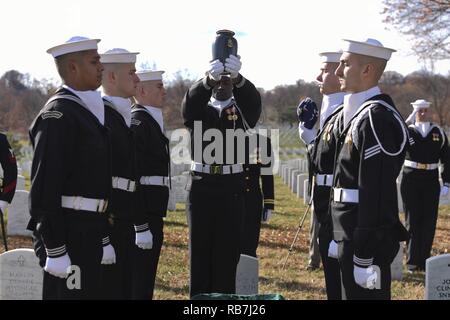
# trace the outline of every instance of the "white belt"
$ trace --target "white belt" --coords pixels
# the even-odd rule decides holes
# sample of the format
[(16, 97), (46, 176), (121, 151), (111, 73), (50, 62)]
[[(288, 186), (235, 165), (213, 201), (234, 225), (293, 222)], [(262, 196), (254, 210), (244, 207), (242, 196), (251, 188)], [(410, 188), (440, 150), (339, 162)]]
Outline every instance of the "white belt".
[(331, 188), (333, 181), (333, 175), (321, 174), (316, 174), (315, 179), (316, 185), (321, 186), (330, 186)]
[(104, 213), (106, 211), (108, 204), (108, 200), (98, 199), (87, 198), (79, 196), (61, 196), (61, 206), (64, 208), (87, 211)]
[(333, 199), (335, 202), (354, 203), (358, 203), (359, 201), (359, 190), (355, 189), (354, 189), (333, 188)]
[(233, 174), (243, 172), (243, 165), (241, 164), (225, 165), (208, 165), (200, 163), (194, 162), (192, 162), (191, 166), (191, 170), (197, 172), (212, 174), (224, 175), (225, 174)]
[(116, 189), (125, 190), (123, 191), (134, 192), (136, 189), (136, 185), (135, 181), (128, 179), (120, 177), (112, 177), (112, 187)]
[(165, 176), (142, 176), (140, 179), (140, 184), (143, 185), (148, 185), (165, 186), (169, 187), (169, 178)]
[(438, 168), (439, 164), (437, 163), (426, 164), (424, 163), (420, 163), (408, 160), (405, 160), (404, 162), (404, 166), (407, 167), (424, 170), (434, 170)]

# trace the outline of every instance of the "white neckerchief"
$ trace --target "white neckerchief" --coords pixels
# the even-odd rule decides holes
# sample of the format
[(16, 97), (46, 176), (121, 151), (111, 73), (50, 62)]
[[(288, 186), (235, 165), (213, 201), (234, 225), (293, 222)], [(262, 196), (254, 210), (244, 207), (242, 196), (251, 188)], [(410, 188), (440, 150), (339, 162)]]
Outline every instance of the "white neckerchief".
[(380, 94), (381, 92), (378, 86), (375, 86), (365, 91), (354, 93), (346, 94), (344, 97), (344, 106), (343, 113), (344, 127), (346, 127), (351, 118), (355, 115), (361, 105), (367, 100), (375, 96)]
[(320, 115), (320, 130), (322, 130), (323, 126), (323, 125), (326, 120), (334, 111), (338, 106), (342, 104), (344, 97), (345, 93), (343, 92), (337, 92), (339, 93), (335, 93), (328, 95), (323, 95), (322, 106), (321, 104)]
[(77, 91), (66, 85), (61, 86), (70, 91), (80, 98), (86, 106), (89, 111), (97, 118), (102, 125), (104, 125), (104, 104), (101, 95), (99, 91), (92, 90), (86, 91)]
[(160, 127), (162, 132), (164, 132), (164, 127), (162, 110), (161, 108), (157, 108), (152, 106), (143, 106), (145, 107), (147, 111), (149, 111), (153, 118), (156, 120)]
[(119, 112), (124, 119), (128, 127), (130, 127), (131, 123), (131, 108), (132, 104), (130, 100), (131, 99), (121, 97), (113, 96), (109, 96), (105, 95), (104, 98), (110, 102), (111, 102), (113, 108), (118, 112)]
[(211, 96), (210, 101), (211, 105), (219, 112), (219, 115), (223, 109), (227, 107), (232, 103), (233, 97), (230, 98), (224, 101), (222, 101), (218, 100)]
[(423, 137), (425, 138), (428, 134), (431, 128), (431, 126), (430, 122), (415, 122), (414, 127), (415, 125), (416, 130), (420, 132), (422, 136)]

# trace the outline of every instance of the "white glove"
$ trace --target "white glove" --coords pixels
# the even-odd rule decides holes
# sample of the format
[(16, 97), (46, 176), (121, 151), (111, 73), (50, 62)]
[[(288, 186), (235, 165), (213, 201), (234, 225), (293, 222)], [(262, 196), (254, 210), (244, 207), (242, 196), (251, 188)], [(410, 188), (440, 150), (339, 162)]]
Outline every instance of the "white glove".
[(353, 271), (355, 281), (360, 287), (371, 290), (374, 289), (377, 282), (379, 276), (375, 269), (371, 266), (364, 268), (359, 267), (356, 265), (354, 265), (354, 273)]
[(146, 249), (152, 249), (153, 243), (153, 236), (150, 230), (146, 230), (148, 231), (140, 232), (136, 232), (136, 239), (135, 244), (140, 248), (145, 250)]
[(449, 187), (445, 185), (441, 187), (440, 196), (443, 197), (447, 196), (449, 191)]
[(267, 222), (269, 221), (272, 214), (272, 210), (270, 209), (263, 209), (262, 220), (263, 222)]
[(232, 79), (237, 78), (242, 65), (241, 61), (240, 60), (240, 56), (238, 56), (230, 55), (225, 61), (225, 71), (230, 73), (230, 76)]
[(224, 66), (222, 62), (220, 60), (216, 59), (210, 63), (210, 67), (208, 71), (209, 76), (212, 80), (217, 81), (219, 81), (222, 73), (224, 72)]
[(338, 258), (338, 247), (337, 243), (333, 240), (329, 243), (328, 253), (328, 257), (330, 257), (336, 259)]
[(107, 244), (109, 245), (103, 246), (103, 254), (101, 264), (107, 265), (116, 263), (116, 256), (115, 251), (112, 245), (111, 244)]
[(0, 201), (0, 210), (4, 213), (7, 208), (9, 204), (8, 202), (1, 200)]
[(405, 121), (405, 123), (410, 124), (414, 124), (415, 122), (415, 117), (418, 111), (418, 109), (414, 108), (413, 112), (409, 115)]
[(70, 272), (71, 262), (70, 258), (67, 253), (66, 254), (60, 257), (54, 258), (48, 257), (46, 258), (46, 262), (44, 267), (44, 271), (45, 271), (56, 277), (63, 278), (67, 278)]

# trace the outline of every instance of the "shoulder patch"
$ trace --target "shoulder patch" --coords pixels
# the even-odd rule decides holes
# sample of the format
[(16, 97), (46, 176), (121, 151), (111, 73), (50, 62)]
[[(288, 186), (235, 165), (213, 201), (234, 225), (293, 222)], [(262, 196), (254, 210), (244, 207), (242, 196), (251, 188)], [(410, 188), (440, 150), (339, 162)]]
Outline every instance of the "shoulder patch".
[(141, 123), (141, 121), (133, 118), (131, 120), (131, 125), (139, 126)]
[(42, 119), (54, 118), (57, 119), (61, 118), (63, 115), (64, 114), (58, 111), (46, 111), (41, 114)]

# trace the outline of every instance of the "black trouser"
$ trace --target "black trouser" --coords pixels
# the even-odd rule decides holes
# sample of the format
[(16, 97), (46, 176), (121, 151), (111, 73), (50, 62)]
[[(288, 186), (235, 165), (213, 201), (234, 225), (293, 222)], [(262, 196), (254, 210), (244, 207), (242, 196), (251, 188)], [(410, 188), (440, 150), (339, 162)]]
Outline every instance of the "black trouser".
[(111, 265), (102, 265), (102, 280), (101, 284), (102, 294), (101, 298), (110, 300), (121, 299), (131, 299), (132, 267), (131, 263), (133, 255), (132, 256), (135, 245), (135, 234), (133, 225), (131, 221), (116, 219), (115, 218), (110, 226), (110, 240), (111, 244), (114, 248), (116, 257), (116, 263)]
[(342, 300), (391, 300), (391, 271), (390, 266), (398, 250), (399, 246), (398, 242), (391, 239), (387, 239), (380, 243), (377, 249), (377, 252), (374, 257), (373, 265), (377, 265), (380, 269), (381, 277), (381, 289), (365, 289), (356, 284), (354, 277), (354, 265), (353, 261), (354, 249), (352, 241), (346, 241), (346, 240), (338, 242), (338, 259), (341, 272), (342, 290)]
[(244, 182), (243, 174), (219, 175), (196, 174), (192, 178), (192, 185), (189, 195), (188, 214), (190, 234), (190, 297), (203, 293), (235, 293), (235, 287), (236, 269), (239, 258), (240, 250), (239, 243), (244, 211), (244, 203), (243, 190)]
[(259, 241), (263, 206), (263, 199), (261, 190), (259, 189), (249, 191), (244, 193), (245, 209), (244, 219), (243, 226), (241, 242), (241, 249), (239, 253), (255, 257), (257, 257), (256, 253)]
[[(103, 252), (102, 241), (106, 224), (106, 217), (99, 213), (86, 212), (80, 211), (75, 212), (71, 210), (65, 209), (66, 247), (72, 266), (78, 266), (79, 273), (73, 273), (66, 279), (62, 279), (54, 276), (44, 271), (43, 284), (43, 299), (48, 300), (61, 299), (65, 300), (72, 299), (100, 299), (100, 293), (101, 263)], [(41, 266), (44, 267), (47, 256), (45, 250), (39, 231), (35, 231), (33, 240), (36, 254), (39, 259)], [(77, 282), (75, 277), (80, 276), (80, 288), (73, 287)]]
[(163, 243), (164, 235), (163, 228), (164, 224), (163, 217), (159, 216), (149, 215), (147, 220), (153, 237), (153, 244), (152, 249), (142, 249), (136, 246), (134, 248), (132, 267), (132, 299), (144, 300), (153, 299), (154, 288), (157, 270), (161, 249)]
[(325, 279), (327, 296), (328, 300), (342, 300), (341, 289), (341, 278), (339, 264), (338, 259), (332, 258), (328, 256), (329, 245), (332, 239), (332, 232), (330, 228), (324, 227), (320, 224), (319, 231), (319, 249), (323, 266)]
[(416, 266), (425, 270), (425, 260), (430, 257), (437, 222), (440, 191), (440, 185), (438, 179), (415, 179), (404, 174), (401, 184), (401, 191), (405, 214), (406, 222), (406, 228), (410, 233), (411, 237), (408, 242), (407, 255), (407, 265)]

